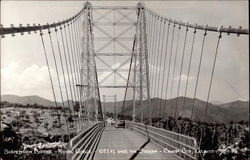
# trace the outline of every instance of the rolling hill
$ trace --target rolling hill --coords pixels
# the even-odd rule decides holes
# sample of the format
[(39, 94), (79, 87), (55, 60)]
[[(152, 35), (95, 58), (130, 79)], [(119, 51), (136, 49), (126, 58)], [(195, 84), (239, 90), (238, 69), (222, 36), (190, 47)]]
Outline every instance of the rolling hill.
[[(229, 123), (232, 119), (233, 121), (248, 120), (249, 118), (249, 101), (235, 101), (228, 103), (220, 104), (216, 105), (211, 103), (208, 104), (207, 117), (208, 122), (222, 123)], [(186, 97), (178, 97), (178, 104), (176, 109), (177, 97), (169, 100), (164, 100), (156, 98), (151, 99), (151, 105), (152, 117), (163, 117), (167, 115), (174, 116), (176, 111), (176, 116), (190, 117), (192, 112), (193, 104), (193, 99)], [(35, 103), (46, 106), (55, 106), (54, 102), (38, 96), (28, 96), (6, 95), (1, 95), (1, 101), (6, 101), (12, 103), (29, 104), (33, 104)], [(195, 99), (194, 103), (193, 116), (195, 120), (202, 121), (204, 116), (206, 102), (198, 99)], [(132, 115), (133, 102), (134, 101), (130, 100), (125, 103), (123, 110), (123, 115)], [(114, 102), (109, 102), (103, 103), (102, 101), (102, 105), (104, 108), (105, 112), (114, 113), (114, 106), (115, 106)], [(142, 107), (136, 107), (136, 111), (138, 118), (141, 109), (144, 108), (144, 116), (147, 117), (149, 116), (149, 109), (146, 102), (143, 102)], [(116, 103), (116, 113), (121, 113), (123, 104), (122, 100)], [(185, 105), (183, 109), (184, 100), (185, 100)]]
[(227, 114), (234, 118), (236, 121), (243, 120), (249, 120), (249, 102), (247, 101), (233, 101), (235, 102), (227, 103), (220, 105), (220, 107), (226, 109)]
[(35, 95), (29, 96), (25, 96), (9, 95), (1, 95), (1, 101), (6, 101), (12, 103), (17, 103), (25, 105), (28, 104), (35, 104), (35, 103), (46, 106), (55, 106), (55, 103), (49, 100)]

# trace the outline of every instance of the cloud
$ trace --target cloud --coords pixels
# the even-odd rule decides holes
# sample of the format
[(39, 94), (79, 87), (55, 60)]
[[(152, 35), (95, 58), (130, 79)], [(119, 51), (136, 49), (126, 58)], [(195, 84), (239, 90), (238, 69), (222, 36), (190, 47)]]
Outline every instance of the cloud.
[[(7, 94), (8, 93), (21, 95), (30, 94), (35, 92), (37, 93), (41, 93), (41, 90), (47, 90), (48, 93), (51, 89), (50, 85), (47, 67), (45, 66), (32, 65), (28, 67), (21, 71), (19, 69), (21, 64), (17, 63), (10, 63), (9, 65), (1, 69), (1, 86), (2, 86), (1, 90), (3, 94)], [(51, 69), (52, 77), (53, 78), (55, 78), (55, 73), (53, 69)]]

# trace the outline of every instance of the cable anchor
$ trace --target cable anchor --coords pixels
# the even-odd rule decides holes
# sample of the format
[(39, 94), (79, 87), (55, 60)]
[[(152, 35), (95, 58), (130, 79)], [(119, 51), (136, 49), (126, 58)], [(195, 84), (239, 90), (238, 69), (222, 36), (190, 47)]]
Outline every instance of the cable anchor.
[[(58, 30), (56, 24), (55, 26), (54, 29), (55, 27), (55, 32), (59, 31)], [(55, 24), (55, 23), (56, 22), (52, 23)]]
[(181, 25), (182, 21), (179, 25), (178, 29), (181, 29)]
[(242, 26), (238, 26), (240, 27), (237, 29), (237, 35), (239, 38), (240, 34), (238, 31), (242, 29)]
[(197, 29), (195, 27), (193, 33), (195, 34), (197, 31)]
[(230, 34), (229, 30), (233, 27), (229, 26), (226, 31), (228, 36), (230, 35)]
[(222, 32), (223, 26), (219, 27), (218, 27), (217, 31), (219, 32), (219, 38), (221, 38), (222, 34)]
[[(27, 28), (31, 27), (30, 26), (30, 24), (27, 24)], [(30, 34), (30, 31), (28, 29), (28, 34)]]
[(187, 21), (185, 25), (186, 25), (186, 31), (188, 31), (189, 27), (188, 28), (189, 23)]
[(38, 25), (40, 29), (39, 32), (40, 30), (40, 36), (43, 36), (44, 34), (42, 30), (43, 30), (43, 28), (39, 23)]
[(50, 28), (50, 24), (48, 23), (46, 24), (49, 26), (48, 30), (48, 34), (51, 34)]
[[(20, 25), (19, 23), (19, 28), (23, 28), (21, 23)], [(24, 33), (22, 32), (19, 33), (22, 35), (24, 35)]]
[(205, 25), (204, 28), (204, 32), (205, 30), (204, 35), (205, 37), (207, 34), (207, 29), (208, 25)]
[[(37, 26), (35, 25), (37, 24), (33, 23), (33, 27)], [(37, 33), (36, 29), (35, 31), (34, 29), (34, 33)]]
[(174, 24), (173, 26), (175, 29), (176, 25), (176, 20), (173, 20), (173, 24)]
[[(10, 24), (10, 27), (14, 29), (15, 29), (14, 24)], [(11, 34), (13, 38), (15, 35), (14, 33)]]

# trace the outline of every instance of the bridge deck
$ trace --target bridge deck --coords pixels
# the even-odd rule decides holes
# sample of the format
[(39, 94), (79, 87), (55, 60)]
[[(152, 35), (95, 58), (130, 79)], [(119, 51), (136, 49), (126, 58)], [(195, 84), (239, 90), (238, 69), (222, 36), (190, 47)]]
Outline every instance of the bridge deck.
[[(127, 160), (131, 159), (142, 160), (176, 160), (181, 159), (176, 156), (176, 155), (169, 153), (164, 153), (164, 149), (151, 142), (147, 143), (147, 139), (140, 135), (128, 129), (123, 129), (119, 128), (117, 129), (112, 126), (107, 126), (104, 131), (103, 133), (94, 158), (96, 160)], [(138, 152), (142, 146), (143, 147), (141, 151), (142, 152)]]

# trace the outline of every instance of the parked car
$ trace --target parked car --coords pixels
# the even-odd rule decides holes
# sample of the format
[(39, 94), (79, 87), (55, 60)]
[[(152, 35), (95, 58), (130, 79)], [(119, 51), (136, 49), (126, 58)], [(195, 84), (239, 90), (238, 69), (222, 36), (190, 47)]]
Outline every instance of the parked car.
[(125, 121), (117, 121), (115, 125), (116, 128), (125, 128)]

